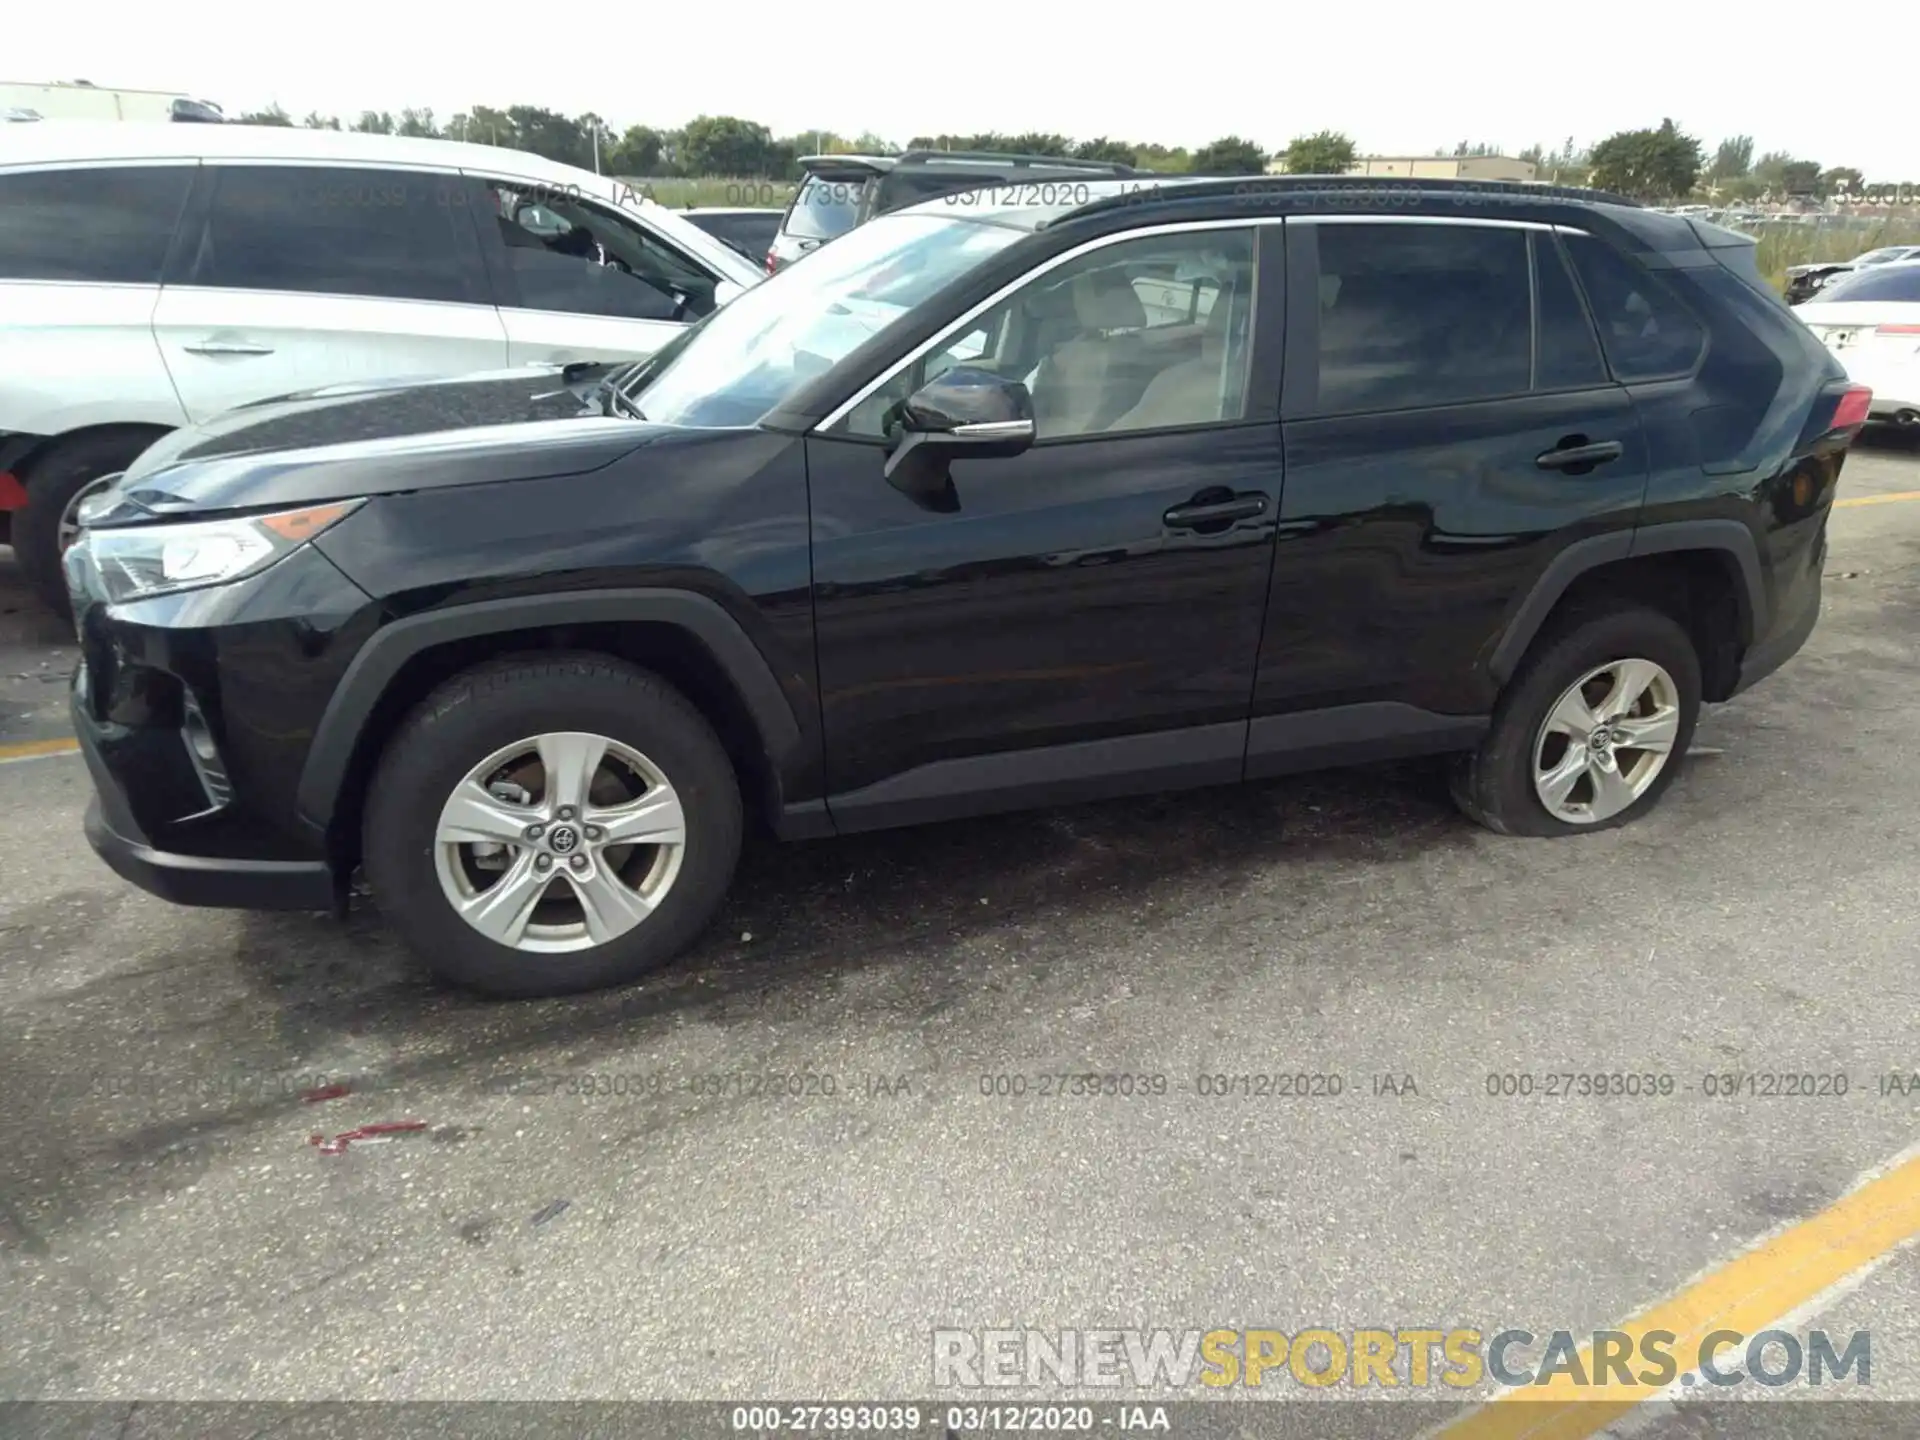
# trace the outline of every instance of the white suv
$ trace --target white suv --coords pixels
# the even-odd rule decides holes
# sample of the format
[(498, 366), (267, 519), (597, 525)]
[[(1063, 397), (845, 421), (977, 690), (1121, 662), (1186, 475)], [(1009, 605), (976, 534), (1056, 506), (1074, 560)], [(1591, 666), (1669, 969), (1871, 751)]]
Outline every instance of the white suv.
[(58, 562), (77, 498), (98, 477), (120, 471), (165, 432), (250, 402), (335, 383), (458, 374), (532, 364), (641, 358), (763, 276), (729, 246), (614, 180), (514, 151), (445, 141), (274, 127), (68, 122), (0, 129), (0, 544), (10, 539), (24, 573), (51, 606), (67, 606)]

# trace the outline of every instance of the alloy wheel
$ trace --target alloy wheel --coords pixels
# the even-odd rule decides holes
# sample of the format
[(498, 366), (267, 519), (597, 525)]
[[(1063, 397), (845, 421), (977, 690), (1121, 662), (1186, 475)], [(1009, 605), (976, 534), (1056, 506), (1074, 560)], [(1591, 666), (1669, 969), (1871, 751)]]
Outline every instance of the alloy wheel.
[(1537, 735), (1533, 755), (1534, 787), (1540, 801), (1552, 817), (1574, 826), (1596, 824), (1616, 816), (1642, 797), (1669, 763), (1680, 727), (1679, 687), (1665, 668), (1645, 658), (1620, 659), (1593, 669), (1566, 690), (1550, 710)]
[(435, 869), (448, 904), (476, 931), (499, 944), (530, 953), (568, 953), (608, 943), (643, 923), (663, 901), (679, 875), (686, 847), (686, 819), (680, 798), (657, 765), (626, 744), (589, 732), (557, 732), (534, 736), (503, 748), (473, 767), (447, 798), (435, 827)]

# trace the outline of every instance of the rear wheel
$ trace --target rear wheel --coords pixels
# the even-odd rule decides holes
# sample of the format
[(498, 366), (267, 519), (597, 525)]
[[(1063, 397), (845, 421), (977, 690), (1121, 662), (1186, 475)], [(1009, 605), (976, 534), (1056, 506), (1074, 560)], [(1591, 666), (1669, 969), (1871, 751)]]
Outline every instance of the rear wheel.
[(53, 445), (28, 468), (23, 477), (28, 503), (13, 515), (12, 540), (21, 573), (46, 605), (63, 617), (71, 612), (61, 561), (65, 550), (78, 533), (76, 515), (82, 499), (105, 484), (109, 477), (125, 470), (158, 438), (156, 432), (119, 430), (80, 436)]
[(1702, 687), (1698, 657), (1686, 631), (1668, 615), (1633, 606), (1590, 614), (1564, 623), (1529, 658), (1496, 707), (1493, 724), (1478, 750), (1458, 761), (1453, 776), (1453, 796), (1465, 814), (1498, 833), (1539, 836), (1585, 833), (1622, 825), (1651, 809), (1673, 780), (1697, 722)]
[(374, 776), (365, 809), (363, 860), (376, 901), (395, 927), (444, 979), (502, 996), (552, 995), (625, 982), (675, 958), (712, 918), (730, 882), (742, 838), (738, 786), (724, 749), (692, 705), (656, 676), (601, 656), (580, 655), (501, 662), (455, 677), (425, 702), (390, 743)]

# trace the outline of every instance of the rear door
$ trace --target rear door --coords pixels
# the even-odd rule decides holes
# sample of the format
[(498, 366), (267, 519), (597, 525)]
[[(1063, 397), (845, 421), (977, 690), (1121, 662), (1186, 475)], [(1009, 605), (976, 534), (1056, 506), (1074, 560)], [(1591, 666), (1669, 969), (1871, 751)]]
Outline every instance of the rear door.
[(151, 329), (163, 263), (197, 166), (190, 161), (73, 166), (0, 172), (0, 386), (0, 431), (50, 436), (92, 424), (138, 422), (173, 426), (182, 418)]
[(207, 161), (168, 263), (166, 284), (153, 315), (154, 332), (182, 405), (196, 422), (240, 404), (321, 385), (355, 380), (441, 376), (502, 367), (507, 359), (505, 331), (488, 295), (471, 221), (460, 207), (460, 177), (422, 170), (318, 164)]
[(1288, 470), (1248, 748), (1250, 776), (1351, 756), (1447, 748), (1471, 733), (1492, 702), (1482, 663), (1509, 610), (1568, 542), (1632, 523), (1648, 478), (1646, 448), (1629, 394), (1609, 377), (1590, 321), (1551, 227), (1508, 220), (1343, 215), (1289, 218), (1286, 369), (1282, 413)]

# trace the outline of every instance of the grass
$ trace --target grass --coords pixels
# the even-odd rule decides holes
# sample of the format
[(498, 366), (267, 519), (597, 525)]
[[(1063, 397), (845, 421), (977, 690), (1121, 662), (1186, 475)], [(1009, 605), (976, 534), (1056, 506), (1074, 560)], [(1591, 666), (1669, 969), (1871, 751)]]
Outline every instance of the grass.
[(796, 187), (790, 182), (749, 179), (735, 180), (714, 177), (694, 178), (622, 178), (635, 192), (670, 208), (705, 207), (749, 207), (785, 209)]
[(1777, 289), (1785, 289), (1787, 268), (1792, 265), (1844, 261), (1877, 247), (1899, 244), (1920, 244), (1920, 218), (1876, 220), (1860, 227), (1819, 226), (1792, 222), (1768, 224), (1751, 227), (1758, 239), (1757, 267)]

